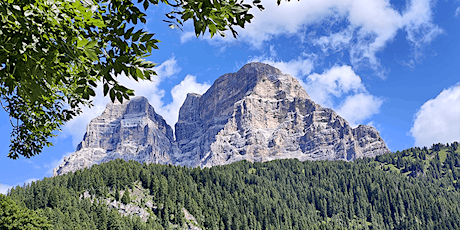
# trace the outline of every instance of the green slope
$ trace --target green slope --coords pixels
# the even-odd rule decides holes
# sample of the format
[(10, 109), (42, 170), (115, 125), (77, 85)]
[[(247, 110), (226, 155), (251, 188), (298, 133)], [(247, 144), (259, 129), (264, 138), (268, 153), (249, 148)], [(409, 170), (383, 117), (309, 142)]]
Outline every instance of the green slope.
[[(436, 145), (429, 149), (414, 148), (400, 152), (379, 156), (375, 159), (361, 159), (354, 162), (331, 161), (301, 162), (294, 160), (280, 160), (263, 163), (239, 162), (229, 165), (202, 169), (140, 163), (132, 161), (117, 160), (72, 173), (35, 182), (26, 187), (16, 187), (8, 196), (23, 207), (40, 212), (52, 223), (55, 229), (189, 229), (192, 225), (207, 229), (435, 229), (460, 229), (460, 196), (457, 179), (460, 157), (457, 142), (448, 146)], [(120, 201), (115, 201), (116, 196), (119, 200), (127, 190), (131, 196), (123, 200), (130, 205), (141, 208), (150, 214), (144, 221), (136, 214), (124, 212)], [(127, 215), (123, 217), (119, 210)], [(107, 201), (114, 203), (108, 206)]]

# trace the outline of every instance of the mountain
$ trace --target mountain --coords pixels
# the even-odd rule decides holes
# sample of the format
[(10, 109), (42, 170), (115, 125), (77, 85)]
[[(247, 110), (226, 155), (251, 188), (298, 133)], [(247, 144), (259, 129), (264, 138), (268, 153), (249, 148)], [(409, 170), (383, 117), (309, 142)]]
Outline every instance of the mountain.
[(296, 158), (302, 161), (307, 160), (344, 160), (348, 161), (364, 157), (372, 157), (389, 151), (385, 143), (375, 128), (368, 126), (361, 125), (354, 129), (349, 125), (347, 121), (338, 115), (331, 109), (322, 107), (312, 101), (296, 78), (283, 73), (278, 69), (266, 64), (258, 63), (249, 63), (237, 72), (224, 75), (218, 78), (204, 95), (189, 94), (179, 112), (179, 119), (175, 127), (176, 140), (182, 153), (178, 163), (191, 166), (205, 166), (222, 165), (245, 159), (251, 161), (268, 161), (276, 159)]
[(376, 156), (390, 151), (375, 128), (363, 125), (353, 128), (330, 108), (324, 108), (313, 102), (296, 78), (283, 73), (278, 69), (266, 64), (258, 63), (249, 63), (237, 72), (226, 74), (218, 78), (206, 93), (202, 95), (189, 93), (179, 112), (179, 119), (175, 126), (175, 140), (171, 128), (154, 110), (143, 97), (136, 97), (123, 104), (109, 103), (103, 114), (92, 120), (87, 129), (86, 135), (75, 153), (65, 159), (63, 163), (55, 170), (54, 175), (59, 175), (82, 168), (119, 158), (127, 160), (132, 159), (140, 162), (183, 165), (193, 167), (209, 167), (217, 165), (223, 165), (242, 160), (263, 162), (277, 159), (296, 158), (302, 161), (309, 160), (340, 160), (351, 161), (359, 158)]
[(54, 170), (54, 175), (59, 175), (76, 170), (116, 159), (133, 160), (143, 163), (152, 163), (167, 164), (175, 161), (174, 158), (180, 151), (175, 143), (172, 129), (161, 116), (154, 112), (154, 108), (149, 104), (147, 99), (143, 97), (136, 97), (123, 104), (117, 103), (109, 103), (101, 116), (94, 118), (87, 127), (87, 130), (82, 142), (77, 146), (77, 151), (69, 156), (64, 158), (64, 162)]

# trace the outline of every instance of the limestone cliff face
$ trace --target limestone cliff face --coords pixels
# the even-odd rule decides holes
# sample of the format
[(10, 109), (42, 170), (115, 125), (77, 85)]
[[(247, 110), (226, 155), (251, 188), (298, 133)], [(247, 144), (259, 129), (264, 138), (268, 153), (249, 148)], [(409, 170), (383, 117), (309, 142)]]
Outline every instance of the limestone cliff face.
[(159, 116), (143, 97), (134, 98), (123, 104), (108, 104), (102, 115), (92, 120), (87, 129), (86, 135), (74, 154), (70, 156), (54, 171), (54, 175), (59, 175), (93, 165), (119, 158), (149, 163), (173, 164), (195, 167), (208, 167), (227, 164), (241, 160), (258, 161), (267, 161), (276, 159), (295, 158), (302, 160), (344, 160), (349, 161), (364, 157), (371, 157), (388, 152), (388, 148), (376, 129), (372, 127), (361, 125), (353, 129), (347, 121), (331, 110), (314, 103), (296, 79), (271, 66), (260, 63), (249, 63), (237, 72), (224, 75), (218, 78), (208, 91), (203, 95), (189, 94), (179, 112), (179, 119), (175, 126), (175, 140), (170, 126)]
[(358, 158), (375, 156), (389, 151), (379, 133), (374, 128), (362, 125), (354, 129), (345, 120), (330, 109), (322, 107), (312, 101), (296, 79), (271, 66), (260, 63), (249, 63), (236, 73), (221, 76), (206, 93), (201, 96), (196, 94), (189, 94), (179, 113), (179, 120), (176, 126), (176, 139), (182, 152), (176, 163), (184, 165), (207, 167), (226, 164), (245, 159), (251, 161), (267, 161), (276, 159), (295, 158), (302, 160), (345, 160), (350, 161)]
[(102, 115), (93, 119), (87, 127), (87, 131), (82, 141), (77, 148), (76, 152), (65, 158), (63, 163), (54, 170), (54, 175), (59, 175), (73, 171), (119, 158), (127, 160), (135, 160), (141, 162), (166, 164), (175, 162), (174, 156), (180, 152), (174, 140), (173, 132), (171, 128), (160, 115), (156, 114), (153, 108), (145, 97), (136, 97), (122, 104), (118, 103), (109, 103)]

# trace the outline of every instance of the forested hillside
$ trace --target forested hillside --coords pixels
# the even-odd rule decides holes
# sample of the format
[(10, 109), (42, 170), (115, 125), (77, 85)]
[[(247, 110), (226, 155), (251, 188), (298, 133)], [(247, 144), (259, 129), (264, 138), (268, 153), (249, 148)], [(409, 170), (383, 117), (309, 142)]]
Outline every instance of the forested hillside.
[[(24, 212), (32, 212), (43, 226), (52, 225), (52, 229), (177, 229), (190, 228), (219, 229), (460, 229), (460, 188), (458, 180), (460, 176), (460, 151), (457, 142), (449, 145), (438, 144), (429, 148), (415, 148), (379, 156), (374, 159), (359, 159), (354, 162), (334, 161), (317, 161), (279, 160), (263, 163), (239, 162), (228, 165), (202, 169), (153, 164), (147, 165), (132, 161), (127, 162), (118, 160), (59, 176), (38, 181), (12, 190), (7, 197), (1, 197), (2, 204), (6, 204)], [(0, 228), (8, 225), (13, 212), (0, 212)], [(127, 207), (138, 211), (129, 212)]]

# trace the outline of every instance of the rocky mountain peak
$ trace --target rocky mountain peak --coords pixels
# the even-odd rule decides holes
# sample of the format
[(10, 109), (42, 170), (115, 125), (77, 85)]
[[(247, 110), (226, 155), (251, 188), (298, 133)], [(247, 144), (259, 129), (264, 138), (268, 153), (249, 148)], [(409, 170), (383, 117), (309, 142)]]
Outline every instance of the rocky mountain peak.
[(92, 120), (87, 129), (84, 139), (75, 153), (65, 159), (64, 163), (55, 170), (55, 175), (64, 173), (117, 158), (137, 160), (141, 162), (184, 165), (194, 167), (207, 167), (226, 164), (241, 160), (260, 161), (289, 158), (296, 158), (300, 160), (343, 160), (350, 161), (358, 158), (375, 156), (389, 151), (385, 143), (375, 128), (363, 125), (353, 128), (341, 117), (331, 109), (322, 107), (312, 101), (297, 79), (269, 65), (260, 63), (249, 63), (235, 73), (224, 74), (202, 95), (190, 93), (180, 109), (178, 121), (175, 125), (175, 140), (172, 130), (162, 117), (156, 113), (145, 98), (138, 97), (122, 104), (109, 103), (102, 115)]
[[(237, 72), (226, 74), (218, 78), (206, 93), (201, 96), (197, 95), (189, 95), (179, 113), (179, 119), (176, 125), (176, 139), (181, 150), (181, 157), (177, 163), (192, 166), (209, 166), (232, 163), (239, 160), (262, 161), (285, 158), (297, 158), (301, 160), (352, 160), (357, 158), (381, 154), (388, 151), (387, 147), (375, 129), (365, 126), (360, 126), (355, 130), (350, 127), (348, 122), (331, 110), (314, 103), (297, 80), (293, 77), (283, 73), (278, 69), (266, 64), (258, 63), (249, 63)], [(373, 143), (371, 148), (369, 143)]]
[(54, 171), (54, 175), (58, 175), (79, 169), (119, 158), (127, 160), (133, 159), (140, 162), (153, 163), (170, 163), (174, 162), (174, 156), (180, 152), (175, 142), (172, 129), (161, 116), (156, 113), (145, 97), (136, 97), (122, 103), (109, 103), (101, 116), (96, 117), (88, 124), (86, 132), (82, 142), (77, 146), (77, 151), (70, 156), (65, 158), (63, 163)]

